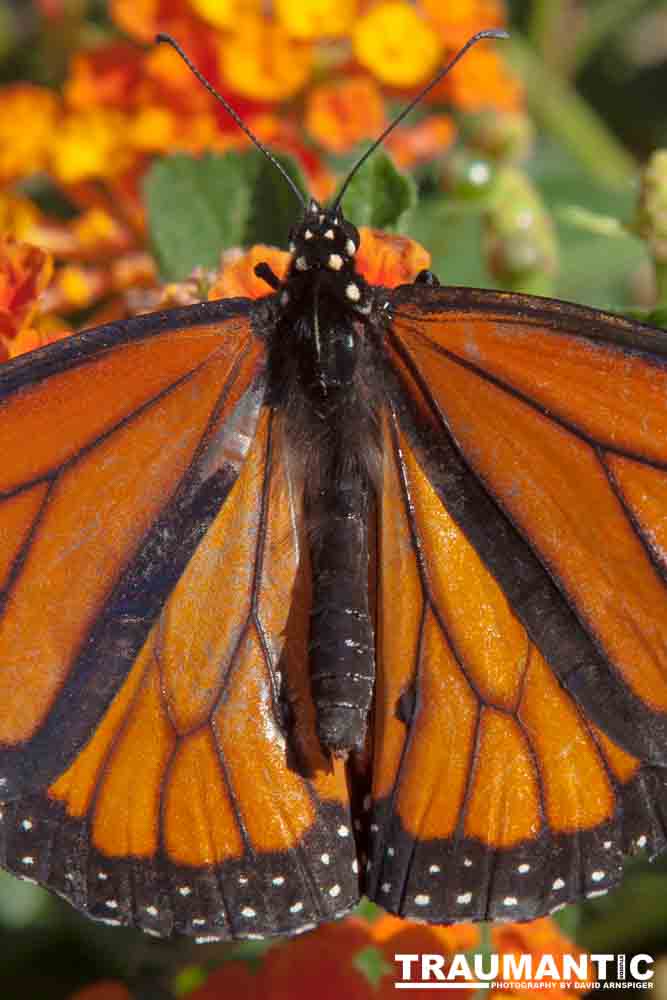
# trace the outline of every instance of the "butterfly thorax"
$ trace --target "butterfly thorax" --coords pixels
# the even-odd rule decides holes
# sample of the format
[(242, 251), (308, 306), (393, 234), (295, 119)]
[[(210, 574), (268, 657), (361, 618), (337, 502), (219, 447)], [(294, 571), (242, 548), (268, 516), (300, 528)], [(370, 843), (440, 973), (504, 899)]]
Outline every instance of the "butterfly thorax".
[(301, 383), (305, 390), (326, 404), (335, 405), (351, 388), (355, 372), (363, 351), (364, 325), (371, 313), (373, 302), (372, 289), (357, 272), (355, 258), (360, 242), (358, 230), (343, 217), (340, 209), (326, 210), (312, 199), (301, 223), (290, 232), (291, 263), (286, 280), (280, 291), (279, 300), (282, 316), (281, 327), (287, 342), (281, 347), (299, 361)]

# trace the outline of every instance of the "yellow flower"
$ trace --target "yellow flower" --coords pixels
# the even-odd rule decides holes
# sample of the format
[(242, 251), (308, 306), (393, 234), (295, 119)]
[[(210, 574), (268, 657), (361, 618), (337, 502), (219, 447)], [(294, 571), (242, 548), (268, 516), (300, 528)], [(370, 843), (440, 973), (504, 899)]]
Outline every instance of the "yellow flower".
[(356, 23), (353, 36), (354, 51), (359, 62), (367, 68), (381, 81), (391, 86), (406, 88), (419, 84), (433, 74), (441, 57), (441, 43), (436, 33), (411, 6), (401, 0), (390, 0), (373, 8)]
[(27, 198), (5, 192), (0, 192), (0, 232), (4, 236), (10, 236), (17, 240), (31, 241), (31, 236), (39, 219), (39, 213), (35, 205)]
[(302, 39), (312, 39), (344, 36), (350, 32), (357, 9), (357, 0), (300, 0), (296, 3), (292, 0), (274, 0), (274, 8), (277, 18), (291, 36)]
[(131, 164), (131, 154), (127, 146), (128, 123), (124, 114), (114, 111), (104, 111), (100, 109), (89, 112), (74, 114), (65, 119), (62, 127), (54, 138), (54, 147), (52, 153), (53, 169), (59, 180), (66, 184), (72, 184), (91, 178), (117, 176)]
[(248, 14), (238, 19), (233, 32), (220, 42), (220, 71), (227, 85), (240, 95), (255, 100), (278, 101), (290, 98), (301, 89), (310, 75), (312, 64), (312, 50), (310, 44), (292, 39), (281, 25), (257, 15)]
[(133, 115), (128, 134), (128, 141), (131, 146), (138, 150), (154, 152), (166, 152), (174, 145), (177, 134), (175, 118), (172, 112), (166, 107), (146, 106)]
[(0, 94), (0, 179), (5, 181), (27, 176), (45, 168), (48, 153), (56, 127), (59, 103), (55, 95), (46, 89), (26, 84), (4, 87)]
[(240, 14), (250, 11), (259, 11), (261, 7), (261, 0), (188, 0), (193, 11), (216, 28), (227, 29), (232, 28)]

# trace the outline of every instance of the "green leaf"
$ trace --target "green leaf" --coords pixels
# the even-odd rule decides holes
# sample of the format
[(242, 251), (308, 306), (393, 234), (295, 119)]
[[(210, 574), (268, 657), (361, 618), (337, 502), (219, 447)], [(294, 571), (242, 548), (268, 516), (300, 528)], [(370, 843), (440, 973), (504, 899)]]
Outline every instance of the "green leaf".
[[(198, 159), (180, 154), (155, 162), (144, 182), (144, 196), (148, 214), (150, 237), (162, 277), (168, 280), (180, 280), (188, 276), (195, 267), (213, 268), (218, 266), (221, 252), (233, 246), (248, 246), (260, 242), (282, 246), (286, 244), (289, 230), (299, 213), (298, 201), (280, 172), (258, 150), (245, 153), (232, 152), (222, 155), (208, 154)], [(297, 165), (289, 157), (277, 156), (278, 160), (305, 196), (305, 186)]]
[[(286, 246), (290, 229), (301, 214), (301, 209), (295, 195), (284, 178), (270, 161), (258, 151), (254, 150), (244, 155), (244, 163), (251, 186), (252, 194), (249, 214), (242, 244), (250, 246), (259, 242), (276, 246)], [(302, 175), (296, 162), (288, 156), (277, 154), (272, 154), (292, 179), (307, 201), (308, 195)]]
[(356, 226), (364, 225), (385, 229), (396, 229), (401, 223), (404, 215), (415, 206), (417, 201), (416, 187), (413, 179), (398, 170), (389, 156), (381, 151), (376, 151), (356, 173), (349, 186), (343, 199), (343, 210), (346, 217)]
[(394, 972), (393, 968), (386, 960), (383, 954), (377, 946), (369, 946), (357, 953), (353, 960), (353, 965), (357, 970), (361, 972), (372, 986), (377, 987), (382, 979), (384, 977)]
[(251, 186), (242, 154), (229, 153), (221, 156), (209, 154), (197, 159), (181, 154), (158, 161), (151, 167), (144, 182), (144, 196), (147, 209), (150, 237), (162, 277), (169, 280), (180, 280), (188, 276), (195, 267), (217, 267), (222, 249), (241, 244), (250, 213)]

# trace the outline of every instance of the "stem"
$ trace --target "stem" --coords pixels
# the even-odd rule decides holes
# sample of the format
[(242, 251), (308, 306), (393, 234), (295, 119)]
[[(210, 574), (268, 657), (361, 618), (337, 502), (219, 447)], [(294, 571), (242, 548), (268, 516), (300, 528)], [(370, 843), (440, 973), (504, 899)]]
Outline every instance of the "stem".
[(656, 302), (658, 306), (663, 306), (667, 305), (667, 261), (660, 261), (654, 257), (655, 276), (656, 284)]
[(596, 113), (566, 82), (558, 78), (518, 34), (513, 32), (511, 39), (505, 42), (503, 50), (512, 66), (522, 79), (526, 87), (529, 106), (535, 117), (548, 131), (566, 145), (597, 180), (613, 188), (625, 187), (634, 181), (636, 174), (636, 165), (633, 158), (615, 137)]
[(561, 3), (554, 3), (554, 0), (532, 0), (527, 29), (529, 42), (534, 51), (538, 53), (541, 59), (551, 63), (553, 55), (553, 38), (558, 36), (556, 29), (561, 13)]

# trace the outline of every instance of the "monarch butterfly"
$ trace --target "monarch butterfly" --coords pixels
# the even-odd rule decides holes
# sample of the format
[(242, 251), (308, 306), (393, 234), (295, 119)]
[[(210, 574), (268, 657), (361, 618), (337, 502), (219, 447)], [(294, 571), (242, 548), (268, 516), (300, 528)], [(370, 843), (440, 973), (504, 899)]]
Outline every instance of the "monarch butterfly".
[(667, 824), (667, 340), (659, 330), (591, 309), (529, 296), (441, 286), (429, 271), (394, 291), (368, 285), (355, 269), (359, 232), (341, 213), (342, 191), (330, 209), (310, 200), (291, 236), (291, 265), (284, 283), (259, 266), (272, 292), (260, 300), (226, 299), (108, 324), (9, 363), (0, 370), (0, 800), (0, 864), (50, 887), (97, 920), (211, 940), (297, 933), (350, 911), (363, 892), (395, 913), (441, 923), (482, 919), (529, 919), (617, 884), (624, 852), (664, 849)]

